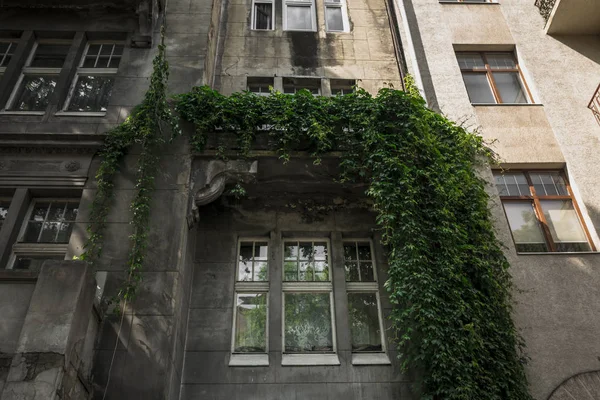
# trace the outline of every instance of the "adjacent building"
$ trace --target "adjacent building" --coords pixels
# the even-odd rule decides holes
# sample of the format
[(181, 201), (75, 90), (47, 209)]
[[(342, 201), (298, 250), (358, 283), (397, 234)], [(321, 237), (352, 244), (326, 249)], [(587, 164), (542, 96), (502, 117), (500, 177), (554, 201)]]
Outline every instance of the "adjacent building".
[[(129, 399), (411, 399), (411, 373), (402, 373), (387, 316), (391, 308), (384, 285), (388, 262), (364, 186), (337, 183), (338, 158), (325, 157), (321, 166), (314, 166), (308, 153), (299, 152), (285, 165), (259, 141), (250, 160), (218, 160), (219, 135), (210, 138), (206, 152), (192, 152), (184, 134), (163, 153), (154, 198), (149, 246), (141, 292), (122, 315), (105, 314), (107, 300), (123, 285), (131, 232), (129, 204), (134, 196), (136, 149), (127, 156), (115, 184), (114, 205), (107, 220), (102, 258), (92, 266), (72, 259), (84, 251), (99, 159), (96, 154), (109, 130), (123, 122), (144, 96), (164, 23), (172, 94), (186, 92), (197, 85), (208, 85), (226, 95), (245, 90), (267, 97), (272, 89), (289, 94), (306, 88), (315, 96), (345, 95), (359, 86), (374, 94), (382, 87), (402, 88), (402, 78), (410, 72), (430, 107), (481, 133), (499, 157), (499, 164), (480, 172), (490, 181), (491, 209), (515, 282), (515, 321), (528, 345), (530, 390), (535, 399), (594, 398), (600, 393), (599, 271), (600, 182), (595, 172), (600, 144), (600, 4), (587, 0), (453, 0), (67, 0), (0, 0), (0, 398)], [(232, 176), (247, 178), (247, 198), (240, 200), (227, 194)]]

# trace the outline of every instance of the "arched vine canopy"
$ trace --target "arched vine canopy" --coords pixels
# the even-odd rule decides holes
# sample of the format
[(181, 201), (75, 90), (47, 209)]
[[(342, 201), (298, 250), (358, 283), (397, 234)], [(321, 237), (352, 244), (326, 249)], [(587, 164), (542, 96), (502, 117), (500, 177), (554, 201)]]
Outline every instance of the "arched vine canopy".
[(414, 373), (417, 392), (421, 399), (476, 400), (530, 400), (524, 369), (523, 344), (511, 318), (511, 279), (501, 245), (495, 236), (488, 206), (489, 198), (485, 190), (486, 183), (478, 174), (489, 154), (481, 138), (428, 108), (416, 89), (407, 81), (407, 92), (384, 88), (375, 97), (360, 88), (353, 94), (334, 97), (314, 97), (306, 90), (291, 96), (275, 92), (265, 98), (246, 92), (225, 96), (207, 87), (195, 87), (188, 93), (175, 96), (175, 115), (166, 95), (168, 72), (164, 44), (160, 44), (149, 89), (142, 103), (123, 124), (107, 134), (105, 145), (100, 154), (102, 162), (97, 175), (98, 190), (92, 209), (89, 240), (82, 258), (92, 262), (100, 256), (106, 217), (112, 201), (113, 180), (128, 149), (136, 143), (142, 149), (137, 171), (137, 194), (131, 205), (134, 227), (128, 264), (129, 280), (118, 296), (120, 301), (130, 301), (136, 292), (142, 273), (153, 185), (160, 147), (167, 144), (162, 128), (168, 126), (174, 134), (179, 134), (178, 117), (192, 123), (195, 129), (190, 135), (191, 151), (202, 151), (209, 133), (235, 135), (240, 158), (249, 156), (256, 134), (268, 134), (273, 149), (285, 163), (300, 143), (309, 149), (317, 165), (321, 156), (332, 151), (340, 152), (341, 180), (368, 182), (366, 195), (372, 199), (385, 244), (388, 248), (389, 278), (385, 284), (393, 306), (391, 317), (403, 367)]

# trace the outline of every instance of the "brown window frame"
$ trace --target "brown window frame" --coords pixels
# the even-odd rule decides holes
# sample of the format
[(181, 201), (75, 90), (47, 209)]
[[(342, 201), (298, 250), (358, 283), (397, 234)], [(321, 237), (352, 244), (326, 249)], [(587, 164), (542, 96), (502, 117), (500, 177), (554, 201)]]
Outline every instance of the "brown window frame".
[[(477, 54), (481, 56), (486, 68), (466, 68), (460, 67), (461, 75), (467, 73), (486, 74), (486, 77), (490, 85), (491, 90), (497, 104), (514, 104), (512, 103), (504, 103), (502, 99), (494, 78), (493, 73), (514, 72), (518, 73), (526, 95), (527, 103), (521, 103), (524, 104), (534, 104), (533, 97), (528, 86), (518, 62), (518, 60), (513, 51), (456, 51), (456, 54)], [(511, 54), (516, 67), (514, 68), (492, 69), (489, 64), (486, 55), (496, 53)]]
[[(563, 170), (532, 170), (513, 169), (505, 171), (512, 173), (522, 173), (526, 180), (530, 191), (530, 195), (514, 196), (506, 196), (500, 195), (504, 213), (508, 223), (508, 216), (504, 207), (504, 202), (519, 201), (529, 201), (531, 202), (538, 221), (540, 225), (549, 250), (547, 253), (566, 253), (557, 251), (556, 244), (552, 238), (551, 232), (549, 227), (541, 205), (541, 200), (570, 200), (572, 204), (587, 239), (591, 252), (597, 252), (596, 248), (589, 231), (582, 217), (582, 214), (566, 175)], [(538, 195), (536, 191), (530, 175), (532, 173), (558, 173), (564, 181), (568, 195)], [(514, 243), (516, 244), (513, 234), (512, 228), (508, 226)], [(494, 173), (501, 172), (505, 172), (500, 170), (493, 170)], [(525, 252), (517, 252), (520, 254), (529, 254)]]

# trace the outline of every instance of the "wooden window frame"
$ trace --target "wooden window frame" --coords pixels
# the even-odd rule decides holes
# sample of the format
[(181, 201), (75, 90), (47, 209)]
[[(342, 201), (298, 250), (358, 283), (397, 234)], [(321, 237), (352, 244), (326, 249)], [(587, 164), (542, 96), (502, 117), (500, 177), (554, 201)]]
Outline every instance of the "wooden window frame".
[[(541, 201), (546, 200), (570, 200), (572, 204), (590, 246), (591, 252), (597, 252), (596, 248), (589, 231), (582, 217), (582, 214), (565, 173), (561, 170), (511, 170), (506, 172), (523, 174), (529, 187), (530, 195), (512, 196), (507, 196), (499, 195), (503, 206), (503, 210), (508, 222), (508, 216), (504, 207), (504, 202), (530, 201), (532, 205), (543, 234), (549, 249), (548, 253), (565, 253), (557, 251), (556, 244), (552, 238), (550, 229), (541, 205)], [(539, 195), (537, 194), (530, 175), (532, 173), (554, 173), (558, 173), (564, 181), (568, 195)], [(509, 227), (513, 241), (516, 244), (512, 230), (513, 229)], [(493, 172), (502, 172), (497, 170)]]
[[(483, 68), (464, 68), (459, 65), (461, 71), (461, 75), (465, 73), (478, 74), (485, 74), (491, 89), (492, 93), (497, 104), (514, 104), (512, 103), (504, 103), (502, 99), (494, 78), (492, 73), (517, 73), (523, 86), (527, 100), (527, 103), (521, 103), (522, 104), (534, 104), (533, 97), (521, 70), (518, 60), (513, 51), (457, 51), (456, 54), (476, 54), (482, 57), (485, 67)], [(488, 54), (495, 54), (511, 54), (513, 60), (515, 64), (515, 68), (492, 69), (487, 59)]]

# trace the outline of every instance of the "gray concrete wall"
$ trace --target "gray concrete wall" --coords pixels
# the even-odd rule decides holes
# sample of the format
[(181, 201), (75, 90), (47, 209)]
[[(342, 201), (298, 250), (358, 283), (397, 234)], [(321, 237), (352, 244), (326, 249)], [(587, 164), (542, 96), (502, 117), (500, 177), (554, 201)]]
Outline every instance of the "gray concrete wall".
[[(391, 308), (383, 284), (386, 280), (387, 262), (375, 228), (375, 215), (364, 208), (351, 192), (331, 183), (329, 170), (311, 166), (309, 161), (297, 158), (284, 167), (277, 159), (269, 160), (261, 158), (258, 162), (258, 183), (246, 185), (248, 198), (237, 201), (227, 196), (199, 209), (200, 221), (195, 229), (197, 238), (194, 244), (194, 268), (181, 396), (181, 400), (220, 399), (273, 400), (294, 399), (411, 399), (409, 378), (401, 374), (387, 316)], [(277, 255), (281, 255), (281, 237), (289, 237), (295, 234), (299, 237), (326, 237), (331, 239), (334, 247), (342, 237), (374, 237), (379, 289), (382, 300), (386, 340), (392, 365), (352, 365), (349, 331), (342, 321), (348, 317), (339, 314), (345, 307), (340, 303), (345, 294), (336, 299), (337, 343), (340, 366), (282, 366), (281, 300), (280, 283), (281, 265)], [(234, 287), (238, 237), (271, 237), (270, 247), (269, 344), (269, 367), (230, 367), (234, 298)], [(344, 282), (343, 262), (333, 247), (332, 271), (335, 286), (337, 273)], [(301, 204), (322, 205), (326, 211), (312, 215)]]
[[(478, 128), (485, 140), (494, 141), (492, 148), (497, 151), (503, 167), (536, 168), (566, 168), (588, 227), (597, 246), (597, 231), (600, 226), (600, 186), (597, 172), (597, 154), (600, 149), (600, 129), (587, 105), (600, 80), (600, 38), (590, 36), (552, 37), (544, 34), (544, 22), (532, 1), (508, 0), (488, 4), (441, 3), (437, 0), (399, 0), (411, 28), (412, 45), (419, 68), (430, 106), (440, 109), (451, 119), (463, 122), (472, 129)], [(498, 234), (505, 245), (515, 283), (515, 320), (526, 341), (531, 361), (527, 368), (532, 393), (536, 399), (545, 400), (559, 384), (573, 375), (599, 368), (600, 343), (593, 333), (599, 331), (600, 294), (598, 290), (600, 260), (597, 254), (579, 254), (517, 255), (497, 192), (491, 185), (492, 208)], [(455, 50), (510, 50), (514, 47), (536, 106), (471, 106), (455, 56)]]

